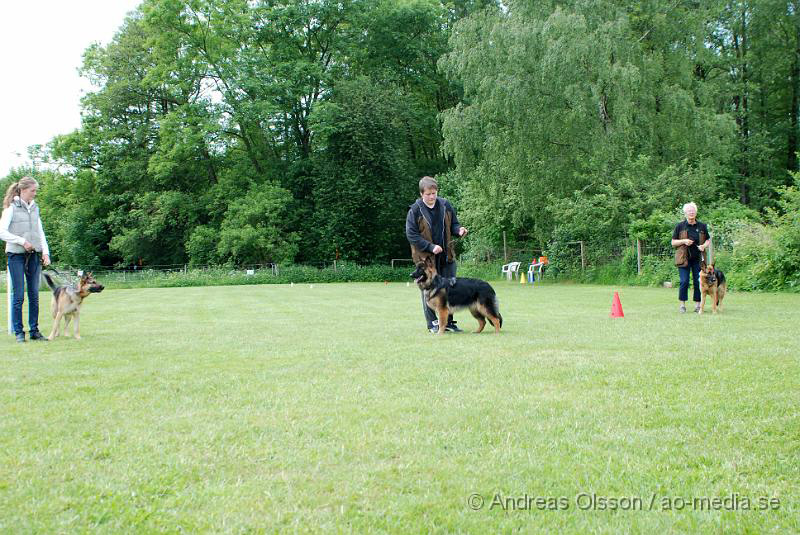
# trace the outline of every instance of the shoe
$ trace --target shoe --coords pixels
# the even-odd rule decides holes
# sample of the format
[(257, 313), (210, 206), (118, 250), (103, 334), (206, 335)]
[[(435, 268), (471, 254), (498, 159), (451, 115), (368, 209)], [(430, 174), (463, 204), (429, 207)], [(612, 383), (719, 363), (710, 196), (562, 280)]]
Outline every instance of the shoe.
[(29, 336), (31, 341), (48, 341), (48, 339), (38, 331), (34, 331), (36, 332), (31, 332)]
[(438, 332), (438, 327), (431, 327), (430, 329), (429, 327), (429, 332), (433, 334), (437, 334)]
[(463, 332), (463, 330), (458, 327), (455, 323), (453, 323), (447, 325), (445, 330), (451, 332)]
[(700, 303), (699, 305), (698, 303), (695, 307), (694, 311), (695, 313), (699, 313), (701, 309)]
[(21, 343), (25, 343), (26, 341), (24, 333), (20, 333), (22, 334), (16, 334), (16, 342)]
[(686, 309), (685, 305), (681, 305), (679, 308), (679, 312), (682, 314), (686, 313)]

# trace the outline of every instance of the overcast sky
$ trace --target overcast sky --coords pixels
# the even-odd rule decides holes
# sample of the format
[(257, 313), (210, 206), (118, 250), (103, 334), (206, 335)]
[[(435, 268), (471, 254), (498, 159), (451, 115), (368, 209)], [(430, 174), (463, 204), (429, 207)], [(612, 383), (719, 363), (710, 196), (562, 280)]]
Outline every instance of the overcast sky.
[(0, 178), (6, 177), (11, 168), (27, 163), (27, 147), (36, 144), (45, 144), (58, 134), (69, 133), (80, 126), (80, 98), (91, 86), (79, 76), (77, 71), (81, 64), (83, 51), (94, 42), (108, 44), (122, 24), (126, 14), (137, 7), (141, 0), (3, 0), (0, 4), (0, 71), (4, 77), (0, 85), (0, 100), (3, 118), (0, 129)]

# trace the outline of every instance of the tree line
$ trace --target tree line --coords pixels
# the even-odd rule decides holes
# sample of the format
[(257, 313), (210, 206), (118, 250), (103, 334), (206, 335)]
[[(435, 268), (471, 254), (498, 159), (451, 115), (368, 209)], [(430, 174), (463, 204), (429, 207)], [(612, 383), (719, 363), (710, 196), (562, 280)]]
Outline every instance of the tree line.
[(674, 219), (676, 208), (688, 201), (723, 212), (767, 215), (784, 207), (780, 193), (792, 190), (797, 161), (800, 96), (800, 7), (795, 1), (585, 0), (259, 0), (144, 0), (108, 45), (87, 48), (81, 72), (96, 88), (82, 99), (82, 127), (35, 150), (34, 167), (13, 170), (6, 182), (30, 173), (44, 183), (39, 197), (52, 250), (59, 262), (80, 265), (318, 262), (337, 258), (367, 263), (408, 256), (402, 221), (409, 204), (417, 197), (416, 182), (423, 174), (439, 176), (442, 194), (457, 203), (461, 220), (473, 230), (463, 246), (475, 258), (502, 245), (504, 232), (513, 245), (544, 249), (575, 240), (611, 242), (647, 226), (647, 221)]

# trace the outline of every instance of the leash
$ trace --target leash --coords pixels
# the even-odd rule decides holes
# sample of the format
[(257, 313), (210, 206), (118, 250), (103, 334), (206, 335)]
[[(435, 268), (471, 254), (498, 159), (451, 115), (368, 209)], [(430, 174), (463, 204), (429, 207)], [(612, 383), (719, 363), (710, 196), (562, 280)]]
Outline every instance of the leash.
[(75, 276), (67, 273), (63, 273), (59, 271), (54, 267), (51, 266), (47, 268), (48, 271), (52, 271), (54, 273), (63, 280), (67, 281), (70, 287), (78, 287), (75, 280)]
[(54, 272), (56, 275), (65, 277), (69, 275), (63, 274), (60, 272), (54, 267), (48, 267), (47, 270), (50, 271)]
[(27, 251), (23, 254), (25, 255), (24, 264), (24, 269), (26, 273), (28, 268), (30, 258), (33, 256), (39, 257), (40, 253), (36, 251)]

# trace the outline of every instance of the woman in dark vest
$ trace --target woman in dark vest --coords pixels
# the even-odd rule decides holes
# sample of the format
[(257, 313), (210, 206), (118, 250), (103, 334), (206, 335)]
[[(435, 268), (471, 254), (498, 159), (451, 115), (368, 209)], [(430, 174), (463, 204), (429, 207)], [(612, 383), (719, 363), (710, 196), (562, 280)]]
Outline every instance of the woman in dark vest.
[(693, 300), (695, 304), (695, 312), (699, 312), (700, 308), (701, 294), (699, 283), (699, 276), (700, 266), (705, 250), (710, 244), (710, 235), (706, 224), (696, 220), (697, 206), (691, 201), (683, 206), (683, 211), (686, 219), (675, 226), (671, 243), (676, 250), (675, 255), (675, 263), (679, 270), (680, 284), (679, 291), (680, 313), (686, 313), (686, 302), (688, 298), (689, 277), (691, 273), (693, 291)]
[(30, 177), (25, 177), (10, 185), (4, 197), (2, 216), (0, 216), (0, 239), (6, 242), (5, 248), (8, 260), (8, 270), (11, 276), (13, 300), (11, 318), (17, 342), (25, 342), (25, 334), (22, 321), (22, 307), (24, 300), (25, 284), (27, 280), (28, 304), (28, 321), (31, 340), (46, 341), (45, 337), (39, 332), (38, 326), (40, 277), (42, 265), (46, 266), (50, 264), (49, 252), (39, 213), (39, 206), (35, 202), (39, 182)]

